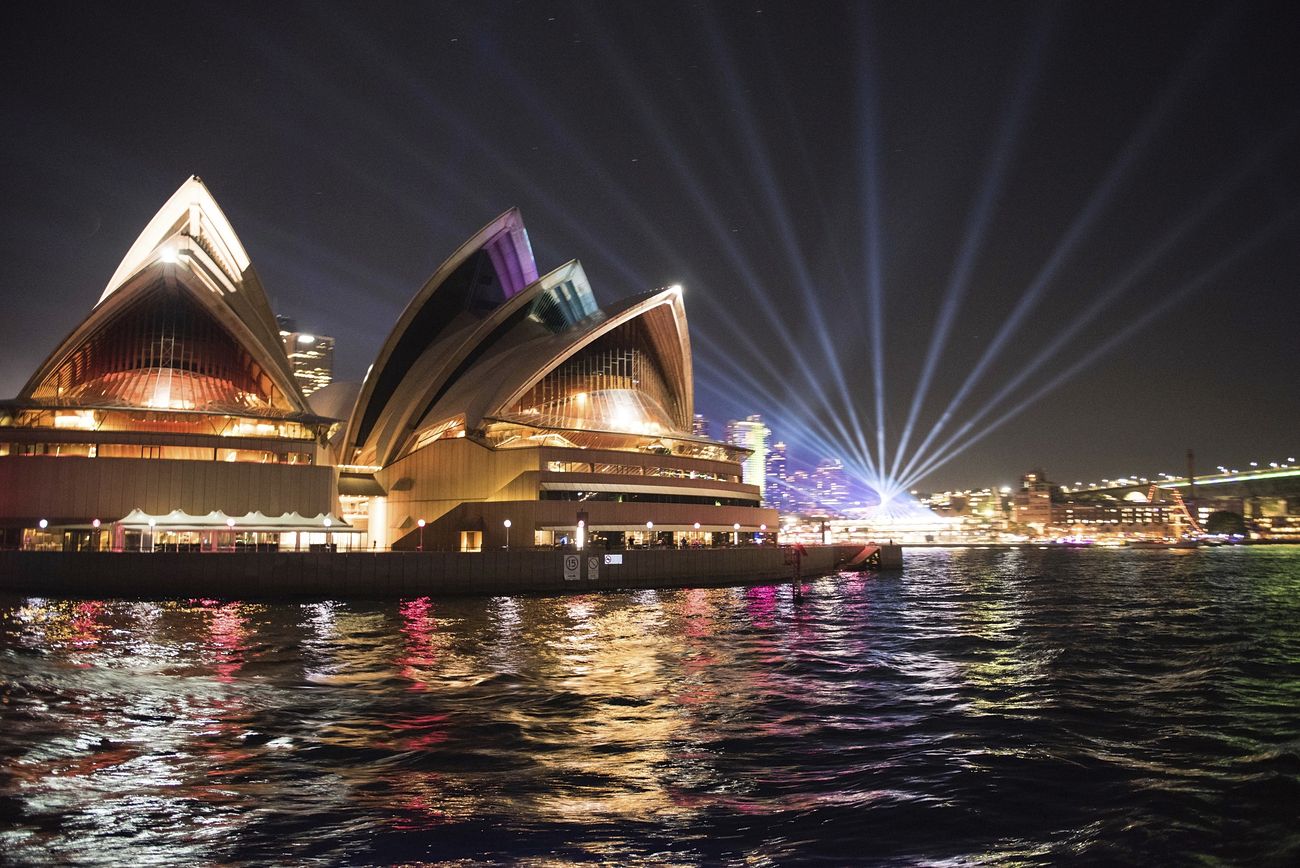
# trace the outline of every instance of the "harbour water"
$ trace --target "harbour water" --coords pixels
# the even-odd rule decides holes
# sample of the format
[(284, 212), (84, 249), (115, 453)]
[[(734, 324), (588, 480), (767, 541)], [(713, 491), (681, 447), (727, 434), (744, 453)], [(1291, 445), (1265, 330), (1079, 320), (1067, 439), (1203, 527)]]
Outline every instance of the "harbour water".
[(660, 864), (915, 863), (1031, 864), (1064, 862), (1296, 864), (1300, 847), (1300, 547), (1240, 547), (1209, 550), (932, 550), (908, 552), (903, 573), (820, 579), (796, 605), (788, 585), (558, 596), (289, 603), (95, 601), (0, 597), (0, 861), (21, 864), (378, 863), (427, 861), (555, 863), (652, 861)]

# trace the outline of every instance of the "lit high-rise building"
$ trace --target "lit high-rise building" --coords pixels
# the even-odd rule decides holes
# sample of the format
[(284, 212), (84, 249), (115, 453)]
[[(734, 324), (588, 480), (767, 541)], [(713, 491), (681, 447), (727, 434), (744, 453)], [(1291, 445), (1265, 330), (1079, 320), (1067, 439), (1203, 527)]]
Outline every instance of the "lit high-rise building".
[(743, 461), (743, 483), (758, 486), (761, 498), (766, 501), (766, 469), (768, 449), (767, 444), (771, 432), (759, 415), (752, 415), (741, 421), (733, 420), (727, 424), (725, 438), (726, 442), (751, 450), (750, 456)]
[(813, 476), (819, 508), (832, 514), (842, 512), (849, 503), (849, 489), (847, 477), (842, 461), (838, 459), (824, 459), (818, 465)]
[(1052, 520), (1051, 484), (1041, 469), (1036, 469), (1024, 475), (1021, 489), (1015, 496), (1014, 516), (1016, 522), (1029, 527), (1038, 533), (1043, 533)]
[(294, 375), (305, 397), (331, 383), (334, 346), (334, 338), (291, 330), (285, 331), (285, 325), (293, 326), (293, 321), (283, 317), (276, 317), (281, 326), (280, 335)]
[(695, 436), (709, 438), (709, 434), (710, 425), (707, 419), (701, 414), (693, 414), (691, 433)]
[(787, 444), (781, 440), (773, 444), (766, 463), (766, 503), (786, 512), (789, 505), (789, 493), (787, 479)]

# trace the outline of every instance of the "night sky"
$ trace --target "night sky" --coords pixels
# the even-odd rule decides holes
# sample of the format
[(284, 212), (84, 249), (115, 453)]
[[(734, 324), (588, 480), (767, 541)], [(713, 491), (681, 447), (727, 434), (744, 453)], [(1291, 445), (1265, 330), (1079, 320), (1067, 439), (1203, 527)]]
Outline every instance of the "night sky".
[[(887, 448), (899, 443), (944, 299), (955, 313), (910, 441), (914, 449), (970, 375), (979, 371), (936, 445), (1004, 390), (1008, 394), (967, 433), (1024, 408), (935, 471), (918, 488), (1010, 483), (1036, 465), (1060, 482), (1178, 470), (1189, 446), (1202, 466), (1286, 459), (1300, 450), (1300, 63), (1297, 3), (776, 3), (764, 2), (43, 4), (5, 7), (1, 213), (0, 396), (15, 395), (38, 362), (88, 313), (137, 233), (189, 174), (202, 176), (240, 233), (276, 310), (337, 339), (336, 377), (359, 380), (407, 300), (463, 239), (510, 205), (521, 207), (542, 271), (581, 258), (601, 302), (682, 282), (696, 357), (697, 409), (717, 422), (756, 411), (809, 462), (837, 447), (855, 417), (876, 447), (873, 360), (881, 360)], [(1063, 333), (1069, 340), (1008, 390), (1003, 389)]]

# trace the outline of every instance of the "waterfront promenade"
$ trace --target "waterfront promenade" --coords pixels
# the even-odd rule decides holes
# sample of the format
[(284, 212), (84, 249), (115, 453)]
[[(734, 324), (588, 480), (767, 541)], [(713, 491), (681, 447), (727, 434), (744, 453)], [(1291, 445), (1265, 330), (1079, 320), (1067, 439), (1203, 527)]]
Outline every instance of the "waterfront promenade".
[[(419, 595), (494, 595), (528, 593), (572, 593), (596, 590), (714, 586), (790, 581), (794, 574), (786, 549), (771, 546), (709, 549), (638, 549), (619, 551), (504, 550), (477, 552), (256, 552), (236, 553), (0, 551), (0, 591), (76, 597), (351, 598), (375, 599)], [(800, 567), (804, 578), (830, 573), (862, 553), (862, 545), (807, 546)], [(880, 563), (886, 568), (902, 568), (901, 547), (881, 546)]]

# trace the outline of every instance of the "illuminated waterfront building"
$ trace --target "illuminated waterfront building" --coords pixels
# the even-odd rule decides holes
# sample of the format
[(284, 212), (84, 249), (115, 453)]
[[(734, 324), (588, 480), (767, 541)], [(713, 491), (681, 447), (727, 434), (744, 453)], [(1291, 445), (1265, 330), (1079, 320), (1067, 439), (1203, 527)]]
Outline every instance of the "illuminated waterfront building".
[(377, 546), (476, 549), (506, 545), (508, 519), (514, 545), (569, 542), (674, 544), (712, 542), (731, 535), (738, 524), (742, 540), (776, 521), (776, 511), (760, 508), (761, 485), (751, 483), (740, 462), (754, 459), (749, 450), (695, 436), (691, 355), (681, 287), (672, 286), (599, 308), (581, 265), (575, 260), (539, 276), (521, 216), (513, 208), (483, 228), (443, 263), (410, 302), (373, 363), (338, 440), (345, 514), (357, 517)]
[(1040, 468), (1024, 475), (1020, 490), (1016, 493), (1014, 503), (1014, 521), (1037, 534), (1044, 534), (1052, 523), (1052, 486)]
[(763, 525), (776, 526), (777, 513), (760, 507), (761, 487), (741, 480), (748, 449), (695, 436), (690, 345), (680, 286), (657, 290), (601, 309), (578, 261), (539, 276), (519, 213), (512, 209), (482, 229), (448, 259), (410, 302), (362, 384), (316, 387), (323, 376), (309, 377), (310, 404), (290, 364), (291, 349), (308, 343), (289, 320), (276, 321), (243, 246), (201, 180), (192, 178), (168, 201), (131, 248), (92, 313), (48, 358), (16, 398), (0, 407), (0, 544), (46, 547), (108, 547), (99, 528), (114, 526), (113, 546), (128, 528), (171, 526), (209, 545), (214, 529), (230, 538), (233, 520), (268, 531), (256, 543), (276, 544), (284, 528), (352, 530), (331, 516), (354, 517), (366, 547), (479, 549), (504, 545), (513, 526), (516, 546), (560, 542), (679, 544), (753, 539)]
[(767, 444), (771, 432), (759, 415), (750, 415), (744, 420), (733, 420), (727, 423), (724, 440), (749, 452), (743, 463), (743, 479), (746, 484), (757, 486), (762, 497), (766, 488), (766, 478)]
[(289, 367), (266, 296), (243, 245), (206, 187), (196, 176), (185, 182), (149, 223), (124, 257), (92, 311), (34, 372), (17, 397), (0, 405), (0, 542), (10, 546), (40, 531), (50, 546), (106, 546), (99, 529), (137, 509), (155, 515), (178, 510), (196, 517), (217, 511), (232, 515), (328, 514), (334, 506), (334, 474), (324, 447), (332, 421), (312, 413)]

